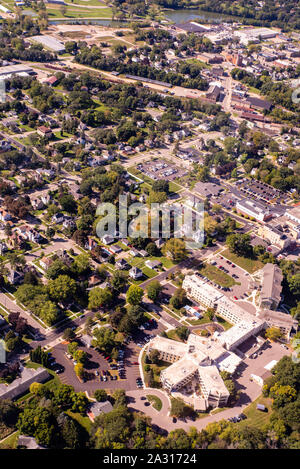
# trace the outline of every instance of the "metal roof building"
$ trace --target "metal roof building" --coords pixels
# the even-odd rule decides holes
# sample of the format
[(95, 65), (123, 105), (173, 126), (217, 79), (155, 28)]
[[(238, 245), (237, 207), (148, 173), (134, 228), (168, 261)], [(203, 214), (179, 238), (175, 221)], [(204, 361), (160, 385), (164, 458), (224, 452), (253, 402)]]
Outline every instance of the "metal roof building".
[(34, 36), (30, 38), (32, 41), (37, 42), (43, 45), (45, 48), (50, 50), (54, 52), (61, 53), (65, 52), (65, 48), (64, 44), (53, 37), (52, 36), (44, 35), (37, 35), (39, 36)]

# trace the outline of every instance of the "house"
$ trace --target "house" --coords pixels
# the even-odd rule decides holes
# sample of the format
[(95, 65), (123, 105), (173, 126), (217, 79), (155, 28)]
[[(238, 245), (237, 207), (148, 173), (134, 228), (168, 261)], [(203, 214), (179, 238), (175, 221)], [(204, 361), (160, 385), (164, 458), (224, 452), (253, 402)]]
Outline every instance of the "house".
[(24, 275), (22, 272), (14, 271), (16, 270), (11, 270), (7, 277), (8, 281), (12, 284), (14, 285), (19, 284), (23, 281), (24, 277)]
[(51, 257), (43, 257), (39, 262), (40, 266), (45, 270), (47, 271), (54, 261), (53, 260)]
[(94, 419), (98, 416), (103, 413), (108, 413), (112, 411), (113, 409), (112, 405), (109, 401), (105, 401), (103, 402), (94, 402), (94, 403), (90, 405), (89, 410), (87, 413), (88, 416), (93, 423), (94, 421)]
[(53, 223), (57, 223), (58, 224), (63, 223), (63, 222), (65, 218), (64, 214), (60, 212), (58, 212), (52, 216), (51, 220)]
[(0, 255), (2, 255), (9, 250), (8, 249), (8, 248), (5, 242), (1, 241), (0, 244)]
[(63, 223), (63, 228), (68, 229), (70, 228), (71, 229), (76, 227), (76, 224), (73, 218), (71, 217), (66, 218), (68, 217), (66, 217)]
[(57, 76), (52, 75), (54, 76), (51, 76), (48, 78), (44, 80), (44, 83), (49, 85), (50, 86), (51, 86), (55, 85), (58, 81), (59, 80), (55, 77)]
[(127, 247), (131, 246), (130, 245), (130, 241), (129, 243), (128, 239), (123, 239), (121, 240), (122, 244), (123, 244)]
[(24, 436), (25, 435), (20, 435), (18, 439), (17, 446), (17, 448), (25, 448), (30, 450), (41, 449), (45, 449), (45, 448), (37, 443), (34, 437)]
[(85, 249), (90, 250), (90, 251), (94, 249), (98, 246), (98, 243), (90, 236), (88, 236), (88, 239), (85, 245)]
[(157, 260), (152, 260), (154, 261), (149, 260), (148, 259), (145, 263), (146, 266), (151, 269), (155, 269), (162, 265), (162, 262)]
[(149, 255), (147, 251), (143, 250), (140, 250), (140, 254), (144, 259), (144, 257), (148, 257), (148, 255)]
[(143, 272), (137, 267), (133, 267), (129, 272), (129, 276), (135, 280), (139, 279), (139, 278), (143, 277)]
[(128, 264), (127, 263), (124, 259), (121, 259), (116, 261), (115, 265), (117, 269), (123, 270), (128, 268)]
[(92, 345), (93, 339), (94, 338), (86, 334), (85, 334), (80, 337), (80, 341), (88, 348), (90, 348)]
[(155, 243), (155, 244), (159, 250), (165, 243), (166, 242), (162, 240), (164, 239), (159, 238), (161, 239), (156, 240)]
[(114, 238), (113, 237), (109, 235), (106, 235), (102, 237), (101, 240), (103, 244), (108, 245), (114, 242)]
[(48, 372), (44, 368), (40, 367), (36, 369), (29, 368), (25, 367), (21, 372), (21, 376), (13, 381), (12, 383), (8, 385), (4, 384), (0, 384), (0, 399), (14, 399), (23, 394), (28, 390), (30, 386), (33, 382), (37, 382), (41, 383), (46, 381), (49, 377)]
[(116, 245), (112, 245), (112, 247), (111, 245), (109, 249), (112, 253), (113, 254), (117, 254), (121, 252), (123, 250), (119, 247), (121, 246)]
[(88, 284), (88, 290), (89, 290), (100, 284), (102, 281), (103, 280), (99, 278), (97, 274), (94, 274), (90, 276)]
[(130, 255), (134, 257), (138, 257), (140, 254), (138, 250), (134, 248), (131, 248), (131, 250), (129, 252)]
[(5, 140), (1, 140), (0, 143), (0, 151), (4, 151), (5, 152), (11, 150), (11, 146), (10, 142), (9, 142)]
[(44, 137), (51, 138), (53, 134), (52, 130), (50, 128), (43, 126), (41, 126), (37, 128), (37, 132), (40, 136)]

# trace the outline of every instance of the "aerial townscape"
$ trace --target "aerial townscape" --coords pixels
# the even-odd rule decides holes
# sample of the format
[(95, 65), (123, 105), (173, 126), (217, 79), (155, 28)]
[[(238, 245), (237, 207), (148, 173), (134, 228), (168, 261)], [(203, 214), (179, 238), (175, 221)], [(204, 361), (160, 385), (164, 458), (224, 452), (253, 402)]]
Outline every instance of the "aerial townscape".
[[(228, 449), (300, 449), (300, 5), (296, 0), (152, 0), (0, 0), (0, 449), (68, 449), (117, 451)], [(177, 220), (188, 212), (193, 230)], [(152, 207), (160, 207), (156, 220)]]

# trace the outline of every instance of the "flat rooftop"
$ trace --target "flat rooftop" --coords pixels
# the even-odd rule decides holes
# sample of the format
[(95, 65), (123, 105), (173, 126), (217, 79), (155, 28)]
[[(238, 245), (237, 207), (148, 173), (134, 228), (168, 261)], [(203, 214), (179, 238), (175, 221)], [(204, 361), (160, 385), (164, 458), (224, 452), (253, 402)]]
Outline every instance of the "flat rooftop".
[(46, 48), (51, 50), (55, 52), (60, 52), (65, 50), (65, 47), (63, 43), (59, 41), (55, 38), (51, 36), (45, 35), (39, 35), (29, 38), (32, 40), (41, 44)]

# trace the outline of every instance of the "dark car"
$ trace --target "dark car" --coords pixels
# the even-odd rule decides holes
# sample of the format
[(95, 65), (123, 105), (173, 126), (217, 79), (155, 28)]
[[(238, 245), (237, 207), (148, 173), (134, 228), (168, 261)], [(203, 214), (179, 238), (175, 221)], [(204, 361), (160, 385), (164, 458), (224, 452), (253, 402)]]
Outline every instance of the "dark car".
[(63, 365), (56, 363), (54, 363), (51, 367), (52, 370), (57, 374), (63, 373), (65, 369)]

